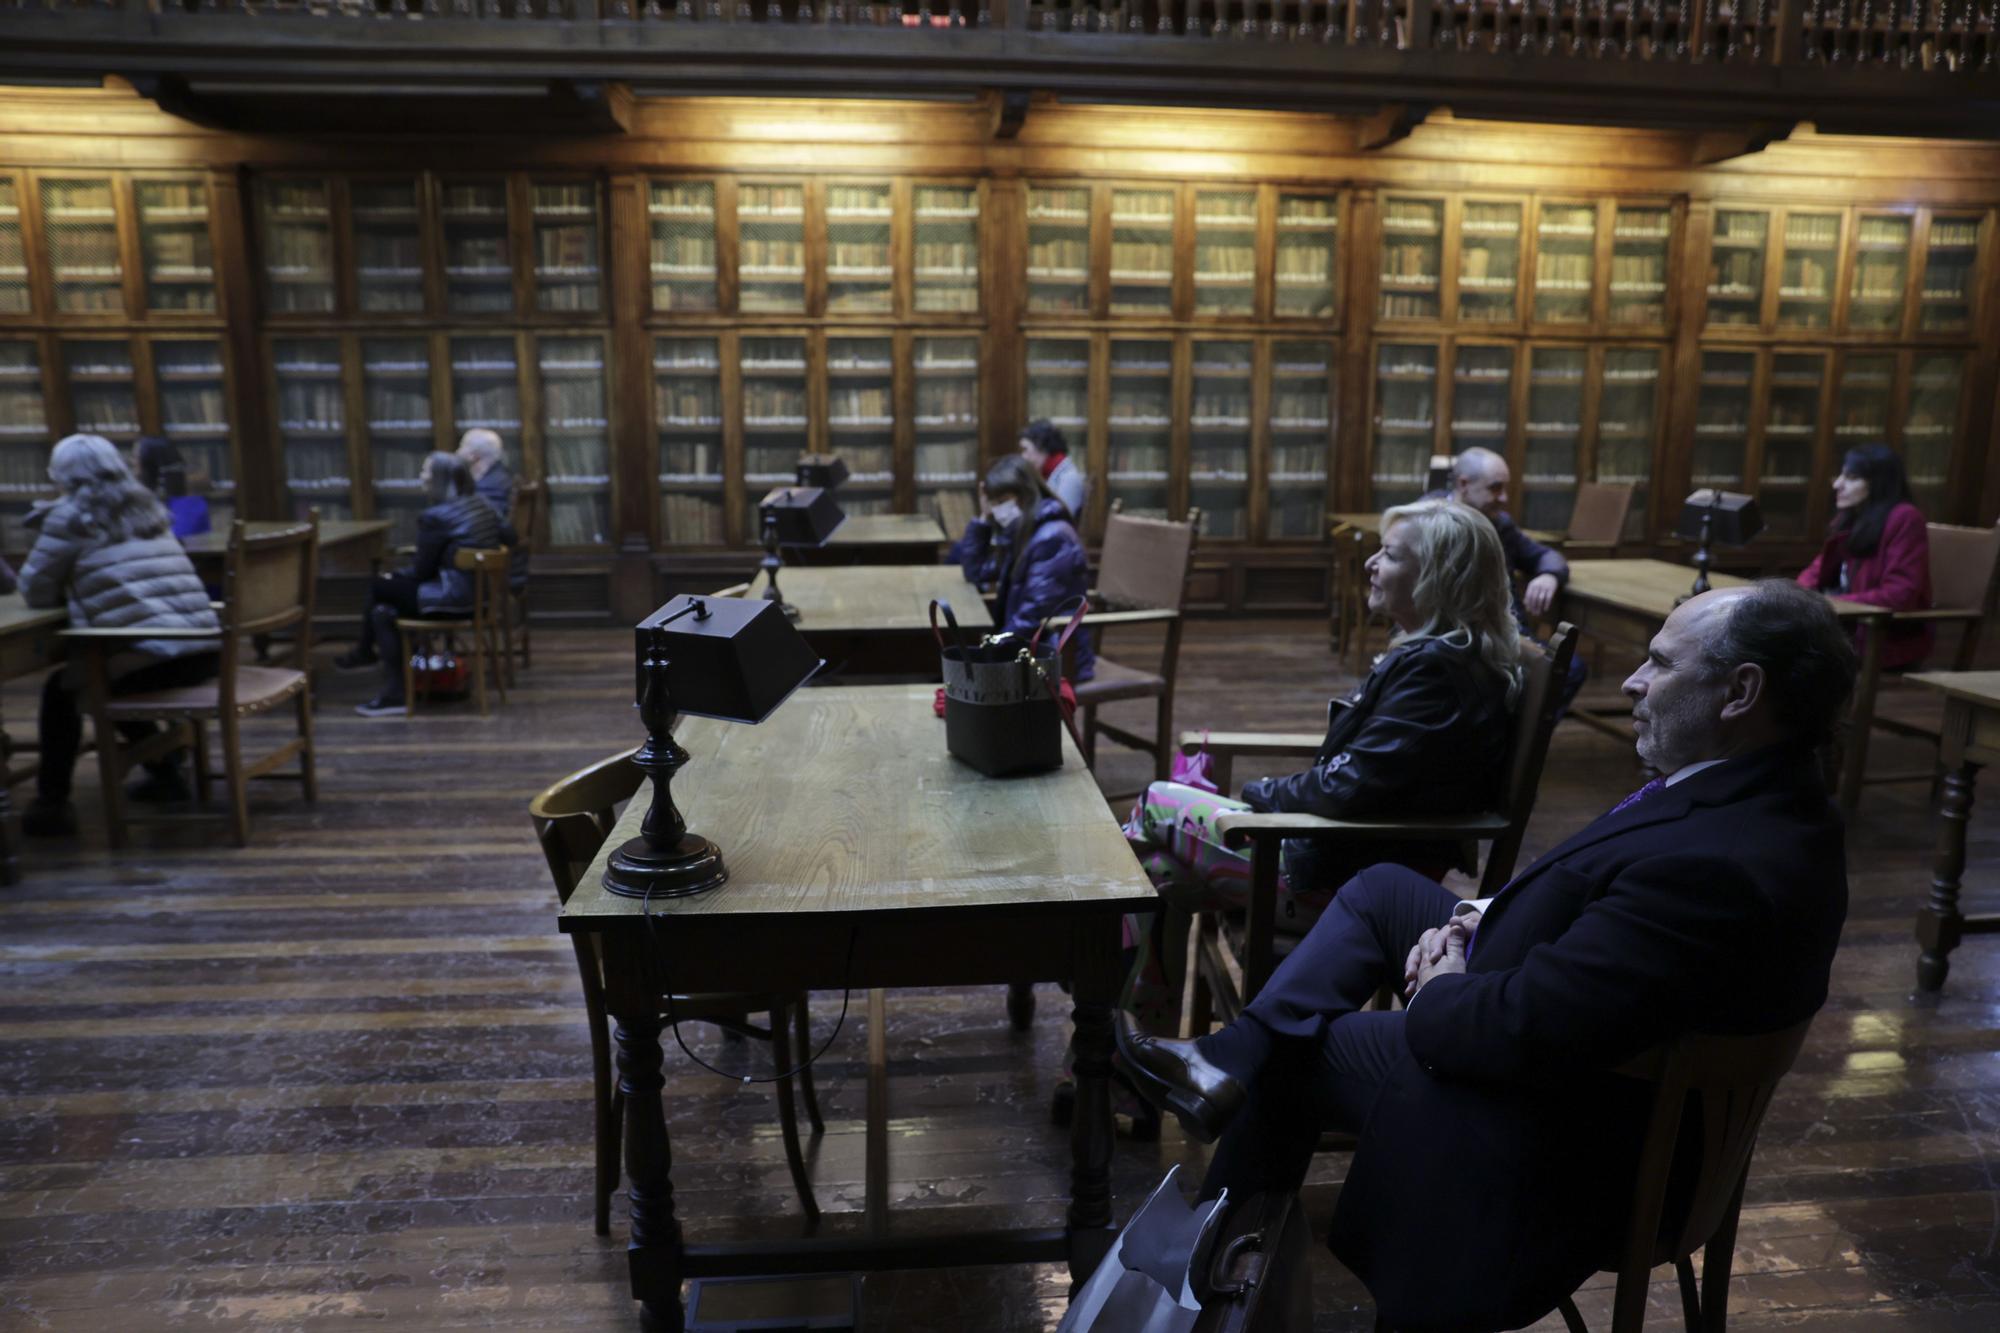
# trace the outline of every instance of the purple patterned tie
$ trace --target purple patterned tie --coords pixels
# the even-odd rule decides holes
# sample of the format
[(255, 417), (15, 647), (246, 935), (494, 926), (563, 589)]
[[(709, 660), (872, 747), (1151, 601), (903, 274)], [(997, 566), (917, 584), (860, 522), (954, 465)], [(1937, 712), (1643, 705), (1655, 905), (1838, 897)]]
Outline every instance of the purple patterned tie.
[(1642, 801), (1665, 787), (1665, 778), (1654, 778), (1624, 798), (1608, 812), (1606, 817), (1613, 816)]

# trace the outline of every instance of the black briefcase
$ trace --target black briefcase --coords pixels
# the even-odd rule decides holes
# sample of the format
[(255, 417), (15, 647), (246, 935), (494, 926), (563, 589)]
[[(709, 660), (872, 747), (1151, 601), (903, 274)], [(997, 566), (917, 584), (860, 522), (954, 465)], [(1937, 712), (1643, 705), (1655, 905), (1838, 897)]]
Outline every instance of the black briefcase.
[(1308, 1333), (1312, 1325), (1309, 1237), (1302, 1206), (1295, 1193), (1264, 1192), (1249, 1196), (1229, 1210), (1210, 1245), (1208, 1262), (1203, 1266), (1205, 1279), (1193, 1287), (1203, 1306), (1191, 1333)]

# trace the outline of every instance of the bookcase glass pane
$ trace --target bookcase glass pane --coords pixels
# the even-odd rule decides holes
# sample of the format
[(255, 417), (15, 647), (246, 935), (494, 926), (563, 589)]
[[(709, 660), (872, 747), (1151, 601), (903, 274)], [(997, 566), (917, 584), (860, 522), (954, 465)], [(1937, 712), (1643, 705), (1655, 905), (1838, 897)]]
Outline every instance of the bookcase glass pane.
[(650, 186), (649, 209), (650, 231), (650, 265), (653, 309), (662, 312), (712, 311), (718, 308), (715, 184), (709, 181), (653, 181)]
[(1471, 322), (1506, 322), (1516, 318), (1516, 301), (1521, 265), (1522, 206), (1518, 203), (1466, 201), (1461, 222), (1458, 285), (1458, 315), (1461, 320)]
[(603, 341), (596, 337), (550, 337), (538, 338), (536, 350), (544, 460), (543, 469), (549, 493), (549, 543), (561, 547), (604, 545), (610, 528), (611, 465)]
[(522, 419), (516, 342), (511, 336), (489, 337), (456, 336), (450, 340), (450, 370), (454, 439), (473, 428), (485, 428), (498, 434), (511, 465), (521, 467)]
[(1827, 371), (1825, 353), (1780, 353), (1773, 356), (1767, 399), (1762, 460), (1757, 493), (1765, 521), (1765, 534), (1773, 538), (1806, 537), (1820, 424), (1820, 398)]
[(1112, 194), (1112, 247), (1110, 273), (1110, 310), (1112, 314), (1168, 315), (1172, 314), (1175, 255), (1174, 219), (1175, 197), (1171, 190), (1114, 190)]
[[(797, 459), (806, 451), (809, 438), (806, 340), (799, 336), (744, 336), (739, 339), (745, 491), (748, 511), (744, 535), (753, 545), (759, 538), (756, 503), (773, 487), (789, 484), (795, 479)], [(842, 496), (842, 508), (847, 510), (846, 497)]]
[(515, 306), (507, 189), (504, 180), (446, 179), (441, 186), (441, 221), (445, 252), (446, 306), (452, 313), (511, 313)]
[(1027, 307), (1031, 313), (1089, 313), (1089, 268), (1091, 261), (1091, 193), (1088, 187), (1032, 187), (1028, 188)]
[(1888, 442), (1894, 382), (1895, 360), (1893, 355), (1848, 354), (1844, 356), (1836, 393), (1833, 436), (1835, 452), (1840, 455), (1860, 444)]
[(416, 516), (425, 505), (419, 479), (423, 459), (435, 447), (429, 344), (422, 338), (372, 338), (361, 343), (364, 402), (376, 517), (391, 521), (390, 546), (411, 545), (416, 538)]
[(257, 182), (256, 197), (264, 269), (267, 309), (273, 313), (329, 313), (335, 308), (335, 279), (332, 256), (332, 221), (326, 182), (317, 180), (265, 180)]
[(796, 183), (746, 184), (739, 187), (737, 200), (739, 307), (744, 312), (803, 313), (805, 308), (804, 185)]
[(1667, 268), (1672, 225), (1671, 211), (1663, 207), (1620, 206), (1616, 210), (1613, 226), (1613, 248), (1609, 281), (1608, 323), (1615, 326), (1664, 327), (1666, 319)]
[[(1962, 331), (1971, 327), (1981, 218), (1976, 214), (1938, 214), (1931, 219), (1919, 309), (1919, 329), (1928, 332)], [(4, 239), (0, 239), (0, 252), (4, 252)], [(4, 291), (0, 291), (0, 302), (4, 302)]]
[(1193, 276), (1196, 315), (1239, 316), (1253, 314), (1256, 277), (1257, 197), (1255, 190), (1225, 191), (1200, 189), (1195, 196), (1195, 247)]
[(1913, 224), (1910, 217), (1897, 215), (1863, 215), (1858, 221), (1856, 231), (1856, 251), (1849, 294), (1848, 329), (1859, 331), (1900, 331), (1908, 282)]
[(654, 340), (653, 363), (663, 541), (671, 545), (716, 545), (726, 540), (723, 498), (724, 456), (719, 347), (716, 338), (659, 337)]
[(1537, 254), (1535, 274), (1534, 319), (1539, 323), (1582, 324), (1590, 322), (1595, 272), (1597, 207), (1593, 204), (1542, 204), (1537, 229)]
[(56, 494), (47, 476), (51, 439), (40, 359), (36, 342), (26, 339), (0, 340), (0, 549), (22, 551), (33, 545), (34, 533), (22, 526), (21, 520), (34, 500)]
[(1632, 484), (1634, 491), (1623, 535), (1624, 540), (1640, 540), (1645, 534), (1662, 353), (1656, 348), (1609, 348), (1605, 349), (1598, 412), (1595, 478), (1598, 482)]
[(148, 310), (210, 313), (217, 309), (206, 184), (198, 180), (180, 181), (140, 181), (135, 184)]
[(868, 183), (830, 183), (825, 186), (827, 308), (830, 313), (891, 313), (893, 309), (893, 266), (891, 254), (891, 231), (894, 211), (892, 189), (888, 182)]
[(1838, 213), (1809, 213), (1793, 211), (1785, 217), (1783, 263), (1780, 279), (1777, 325), (1786, 329), (1825, 329), (1831, 326), (1843, 218)]
[(541, 311), (594, 312), (600, 308), (600, 252), (596, 182), (545, 182), (530, 183), (531, 218), (534, 240), (536, 306)]
[(141, 431), (131, 346), (126, 339), (109, 340), (63, 340), (62, 353), (70, 390), (72, 417), (75, 431), (99, 435), (122, 445), (129, 445)]
[(316, 506), (324, 519), (345, 519), (353, 516), (341, 347), (337, 339), (280, 339), (273, 342), (272, 353), (278, 402), (277, 415), (289, 514), (300, 518)]
[(1451, 449), (1454, 454), (1477, 445), (1505, 455), (1509, 426), (1514, 350), (1508, 346), (1460, 344), (1455, 350), (1453, 366)]
[(122, 312), (124, 307), (114, 188), (110, 180), (46, 179), (41, 182), (44, 240), (48, 254), (58, 312)]
[(1435, 434), (1438, 349), (1432, 344), (1386, 343), (1377, 348), (1376, 392), (1371, 505), (1377, 511), (1418, 498), (1424, 491)]
[(1192, 343), (1192, 399), (1189, 426), (1190, 504), (1202, 510), (1201, 531), (1215, 538), (1240, 538), (1249, 536), (1248, 511), (1252, 398), (1253, 347), (1246, 341)]
[(415, 181), (356, 181), (350, 185), (349, 205), (355, 270), (357, 307), (363, 312), (402, 313), (423, 311), (425, 304), (421, 225)]
[(1720, 210), (1715, 215), (1707, 287), (1707, 324), (1756, 326), (1760, 322), (1766, 248), (1769, 236), (1769, 213), (1764, 211)]
[(1527, 418), (1524, 427), (1523, 463), (1517, 488), (1518, 520), (1524, 527), (1561, 531), (1569, 525), (1581, 463), (1583, 405), (1588, 353), (1581, 347), (1535, 347), (1530, 352)]
[(893, 496), (895, 415), (891, 340), (887, 338), (829, 337), (826, 346), (828, 444), (831, 452), (843, 458), (851, 474), (840, 491), (840, 507), (850, 515), (888, 512)]
[(1907, 475), (1916, 504), (1934, 517), (1945, 512), (1953, 440), (1956, 434), (1965, 358), (1961, 353), (1919, 354), (1914, 358), (1908, 403), (1902, 430), (1902, 445)]
[(1384, 199), (1382, 223), (1382, 258), (1379, 281), (1382, 319), (1435, 319), (1442, 313), (1440, 304), (1443, 230), (1443, 200), (1391, 197)]
[(1267, 476), (1266, 538), (1274, 540), (1317, 539), (1325, 533), (1325, 496), (1335, 379), (1331, 346), (1320, 342), (1282, 341), (1272, 344), (1269, 423), (1270, 447)]
[(18, 182), (10, 177), (0, 177), (0, 313), (26, 313), (32, 308), (26, 250), (20, 218), (20, 194)]
[(1107, 417), (1107, 499), (1123, 501), (1123, 512), (1134, 516), (1168, 517), (1173, 401), (1171, 344), (1165, 341), (1113, 339), (1109, 346), (1109, 401)]
[(157, 339), (151, 344), (155, 383), (163, 432), (181, 449), (190, 492), (209, 495), (212, 525), (223, 529), (233, 514), (235, 483), (230, 444), (231, 437), (222, 343), (216, 339)]
[(1071, 457), (1089, 472), (1091, 458), (1089, 409), (1092, 344), (1085, 338), (1028, 338), (1026, 345), (1026, 420), (1046, 420), (1063, 433)]
[(979, 342), (973, 337), (918, 337), (912, 343), (915, 390), (915, 476), (918, 512), (930, 512), (935, 493), (950, 490), (970, 496), (979, 475)]
[(1274, 313), (1280, 317), (1327, 319), (1334, 315), (1338, 214), (1338, 199), (1332, 195), (1308, 195), (1281, 193), (1277, 200)]
[(1692, 486), (1740, 490), (1744, 479), (1755, 379), (1755, 353), (1704, 351), (1702, 356), (1691, 472)]
[(976, 313), (980, 305), (979, 278), (979, 193), (974, 186), (918, 186), (914, 190), (914, 306), (919, 313)]

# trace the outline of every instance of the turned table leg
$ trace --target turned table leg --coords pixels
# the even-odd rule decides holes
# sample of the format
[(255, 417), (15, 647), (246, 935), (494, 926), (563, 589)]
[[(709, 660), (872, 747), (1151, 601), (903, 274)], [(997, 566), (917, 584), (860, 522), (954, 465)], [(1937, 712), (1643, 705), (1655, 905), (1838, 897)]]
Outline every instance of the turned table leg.
[(647, 1011), (618, 1015), (614, 1033), (619, 1086), (625, 1109), (624, 1144), (630, 1206), (630, 1238), (628, 1256), (632, 1294), (641, 1304), (642, 1327), (650, 1333), (680, 1333), (684, 1323), (680, 1298), (683, 1252), (681, 1231), (674, 1212), (670, 1145), (660, 1096), (664, 1085), (660, 1019), (648, 1007)]
[(1946, 771), (1942, 785), (1937, 846), (1929, 901), (1918, 911), (1915, 932), (1921, 949), (1918, 966), (1918, 991), (1934, 993), (1942, 989), (1949, 967), (1949, 954), (1961, 941), (1964, 922), (1958, 903), (1966, 854), (1967, 831), (1978, 764), (1962, 763)]
[(1073, 983), (1074, 1065), (1076, 1100), (1072, 1125), (1072, 1196), (1067, 1218), (1070, 1241), (1069, 1267), (1074, 1285), (1086, 1281), (1110, 1247), (1113, 1238), (1110, 1175), (1114, 1131), (1111, 1104), (1112, 1012), (1117, 992), (1117, 948), (1119, 917), (1107, 916), (1100, 921), (1089, 921), (1078, 930), (1078, 961)]

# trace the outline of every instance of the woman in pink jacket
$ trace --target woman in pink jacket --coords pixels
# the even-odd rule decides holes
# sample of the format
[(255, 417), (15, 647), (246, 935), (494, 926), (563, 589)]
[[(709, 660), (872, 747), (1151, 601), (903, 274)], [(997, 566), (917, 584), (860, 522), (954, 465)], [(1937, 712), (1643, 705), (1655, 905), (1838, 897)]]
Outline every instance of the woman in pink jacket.
[[(1910, 500), (1901, 458), (1885, 445), (1873, 444), (1850, 450), (1834, 483), (1836, 512), (1821, 552), (1796, 580), (1803, 586), (1898, 611), (1925, 610), (1932, 606), (1926, 518)], [(1926, 621), (1891, 625), (1879, 659), (1884, 669), (1903, 669), (1920, 664), (1933, 650), (1934, 632)]]

